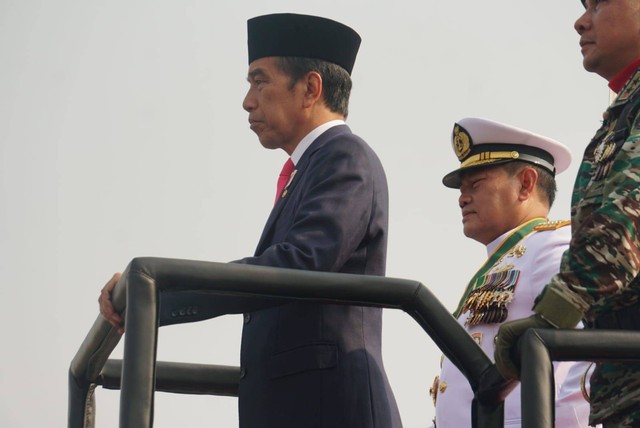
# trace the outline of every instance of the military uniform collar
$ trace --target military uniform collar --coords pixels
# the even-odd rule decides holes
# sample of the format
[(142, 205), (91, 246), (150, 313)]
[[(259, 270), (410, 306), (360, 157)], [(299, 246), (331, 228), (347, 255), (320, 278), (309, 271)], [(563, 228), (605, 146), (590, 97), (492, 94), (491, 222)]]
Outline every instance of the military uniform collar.
[(640, 68), (640, 57), (630, 63), (619, 72), (609, 81), (608, 85), (611, 90), (617, 94), (622, 90), (625, 85), (630, 79), (635, 72)]
[(630, 77), (626, 83), (622, 88), (613, 102), (611, 106), (612, 109), (618, 106), (625, 104), (640, 91), (640, 68), (637, 68)]

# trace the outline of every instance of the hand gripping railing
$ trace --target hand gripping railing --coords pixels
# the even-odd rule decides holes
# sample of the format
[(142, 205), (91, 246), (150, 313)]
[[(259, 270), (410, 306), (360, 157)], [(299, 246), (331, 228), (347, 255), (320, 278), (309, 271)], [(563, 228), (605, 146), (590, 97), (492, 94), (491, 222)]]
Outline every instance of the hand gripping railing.
[(554, 379), (552, 361), (640, 361), (640, 331), (604, 330), (576, 330), (532, 329), (527, 331), (519, 341), (516, 351), (516, 360), (521, 362), (521, 392), (522, 428), (554, 428), (555, 396)]
[[(220, 395), (237, 395), (238, 367), (226, 367), (156, 362), (157, 329), (159, 325), (197, 321), (228, 313), (240, 313), (284, 301), (299, 300), (401, 309), (414, 318), (442, 351), (466, 377), (476, 394), (472, 411), (475, 427), (502, 428), (504, 396), (513, 385), (504, 382), (488, 357), (431, 292), (419, 282), (385, 277), (317, 272), (235, 264), (156, 258), (136, 258), (131, 261), (113, 291), (112, 300), (117, 311), (125, 314), (126, 324), (123, 362), (107, 360), (121, 336), (99, 315), (70, 365), (68, 428), (91, 428), (94, 422), (94, 390), (97, 384), (120, 389), (120, 428), (146, 428), (152, 426), (154, 389), (174, 392), (205, 393)], [(121, 378), (117, 375), (121, 367)]]

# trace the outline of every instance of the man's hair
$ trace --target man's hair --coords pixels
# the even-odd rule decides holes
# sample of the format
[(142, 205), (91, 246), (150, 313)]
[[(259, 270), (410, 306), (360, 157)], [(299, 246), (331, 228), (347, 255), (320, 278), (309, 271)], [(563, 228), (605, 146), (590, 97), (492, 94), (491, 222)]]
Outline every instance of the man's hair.
[(352, 86), (352, 82), (349, 74), (345, 69), (335, 64), (322, 60), (300, 57), (278, 57), (277, 64), (279, 69), (290, 77), (290, 89), (302, 78), (309, 72), (316, 72), (321, 76), (323, 89), (322, 94), (325, 105), (334, 113), (340, 113), (346, 118), (348, 114), (348, 104)]
[(526, 167), (530, 167), (537, 171), (538, 175), (538, 179), (536, 186), (539, 192), (547, 198), (549, 209), (552, 206), (556, 195), (557, 187), (554, 175), (550, 173), (547, 169), (531, 163), (520, 161), (513, 161), (502, 165), (510, 176), (514, 176)]

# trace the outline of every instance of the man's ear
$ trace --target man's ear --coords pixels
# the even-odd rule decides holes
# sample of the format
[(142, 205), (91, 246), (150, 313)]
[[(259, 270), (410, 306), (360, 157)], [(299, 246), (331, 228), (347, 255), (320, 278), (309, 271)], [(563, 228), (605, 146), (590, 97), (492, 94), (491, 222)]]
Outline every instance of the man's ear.
[(528, 199), (533, 193), (536, 187), (537, 182), (539, 177), (537, 171), (533, 168), (529, 166), (525, 166), (522, 170), (519, 175), (520, 183), (520, 199), (523, 200)]
[(306, 74), (304, 80), (305, 86), (304, 107), (310, 107), (322, 99), (322, 95), (323, 85), (322, 78), (319, 73), (312, 71)]

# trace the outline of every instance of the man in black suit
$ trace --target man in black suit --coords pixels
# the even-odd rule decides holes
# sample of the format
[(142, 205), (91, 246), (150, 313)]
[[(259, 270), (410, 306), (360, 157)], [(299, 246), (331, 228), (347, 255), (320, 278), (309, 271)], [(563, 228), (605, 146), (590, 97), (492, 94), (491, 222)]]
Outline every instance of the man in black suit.
[[(249, 124), (265, 148), (284, 150), (289, 156), (282, 181), (283, 189), (277, 192), (275, 205), (266, 224), (254, 256), (238, 260), (234, 263), (321, 271), (373, 275), (385, 275), (388, 217), (388, 194), (385, 174), (378, 157), (364, 141), (352, 133), (345, 123), (351, 86), (350, 76), (361, 40), (356, 32), (343, 24), (320, 17), (290, 14), (272, 14), (248, 20), (249, 89), (242, 106), (249, 114)], [(382, 310), (378, 308), (294, 302), (245, 313), (242, 339), (239, 402), (240, 428), (312, 427), (387, 428), (401, 427), (399, 412), (383, 367), (381, 351)], [(101, 297), (101, 312), (114, 325), (122, 325), (109, 304), (110, 280)]]

